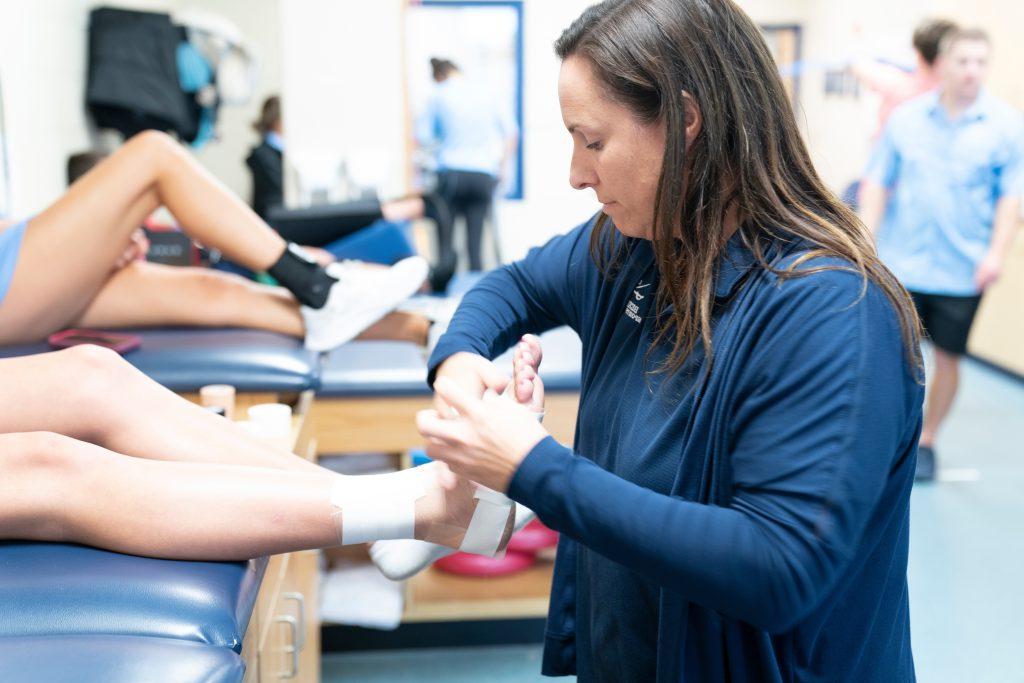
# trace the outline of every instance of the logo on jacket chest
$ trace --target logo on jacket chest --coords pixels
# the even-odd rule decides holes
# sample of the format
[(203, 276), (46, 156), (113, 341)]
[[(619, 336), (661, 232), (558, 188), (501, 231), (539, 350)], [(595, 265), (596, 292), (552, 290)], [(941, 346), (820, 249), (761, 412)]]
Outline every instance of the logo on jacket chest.
[(641, 279), (633, 290), (632, 295), (627, 303), (625, 311), (626, 316), (638, 324), (642, 324), (642, 319), (640, 307), (649, 293), (650, 282), (646, 283)]

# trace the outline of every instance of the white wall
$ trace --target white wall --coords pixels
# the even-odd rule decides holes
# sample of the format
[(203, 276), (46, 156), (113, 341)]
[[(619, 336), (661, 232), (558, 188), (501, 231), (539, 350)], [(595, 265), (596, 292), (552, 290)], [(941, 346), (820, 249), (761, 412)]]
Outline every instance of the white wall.
[(544, 242), (552, 236), (567, 231), (593, 215), (600, 207), (591, 191), (575, 191), (568, 184), (571, 141), (562, 121), (557, 96), (559, 64), (552, 47), (558, 36), (591, 2), (584, 0), (565, 0), (558, 2), (527, 0), (524, 4), (524, 86), (523, 120), (524, 199), (520, 201), (504, 201), (497, 207), (497, 219), (500, 225), (502, 254), (505, 259), (520, 258), (530, 246)]
[[(95, 6), (103, 4), (152, 11), (168, 11), (194, 4), (183, 0), (118, 0), (112, 3), (95, 0), (40, 0), (36, 1), (0, 0), (0, 80), (3, 90), (12, 193), (9, 209), (14, 216), (37, 212), (60, 195), (65, 186), (65, 164), (68, 154), (93, 146), (84, 105), (88, 12)], [(233, 20), (260, 51), (264, 67), (259, 94), (278, 90), (281, 82), (278, 7), (278, 0), (204, 0), (200, 5)], [(219, 129), (225, 138), (202, 151), (199, 158), (234, 190), (247, 197), (249, 183), (242, 159), (255, 138), (248, 127), (260, 102), (256, 101), (244, 108), (223, 107)]]
[[(0, 4), (0, 84), (3, 90), (12, 193), (9, 209), (12, 217), (38, 211), (57, 196), (64, 187), (65, 162), (68, 154), (91, 146), (84, 107), (84, 90), (87, 38), (86, 31), (88, 10), (96, 3), (89, 0), (45, 0), (41, 2), (22, 2), (7, 0)], [(140, 0), (124, 5), (145, 9), (157, 7), (159, 3)]]
[(282, 4), (284, 124), (288, 143), (286, 158), (290, 166), (299, 170), (303, 188), (338, 191), (337, 172), (343, 158), (358, 182), (377, 186), (382, 195), (394, 195), (405, 191), (406, 123), (404, 95), (401, 83), (403, 61), (401, 32), (402, 2), (398, 0), (290, 0)]

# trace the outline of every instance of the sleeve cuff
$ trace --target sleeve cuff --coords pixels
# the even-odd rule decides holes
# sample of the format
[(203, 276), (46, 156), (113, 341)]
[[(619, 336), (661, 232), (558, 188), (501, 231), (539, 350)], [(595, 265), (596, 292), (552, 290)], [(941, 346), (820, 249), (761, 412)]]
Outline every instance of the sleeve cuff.
[(533, 510), (547, 522), (559, 506), (555, 497), (564, 495), (566, 491), (557, 482), (563, 481), (566, 470), (570, 467), (574, 456), (571, 450), (561, 445), (553, 437), (548, 436), (535, 445), (519, 465), (512, 478), (507, 495), (514, 500)]
[(427, 384), (431, 389), (433, 387), (438, 367), (451, 356), (459, 352), (467, 352), (482, 355), (480, 350), (473, 345), (469, 340), (452, 335), (445, 335), (441, 337), (428, 360)]

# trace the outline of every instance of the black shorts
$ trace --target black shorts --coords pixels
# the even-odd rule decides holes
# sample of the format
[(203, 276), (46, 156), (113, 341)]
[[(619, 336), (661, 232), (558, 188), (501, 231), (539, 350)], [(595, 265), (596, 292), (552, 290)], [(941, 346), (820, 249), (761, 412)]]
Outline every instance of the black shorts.
[(973, 320), (981, 300), (981, 295), (965, 296), (954, 296), (922, 293), (910, 291), (911, 295), (926, 334), (937, 348), (955, 355), (963, 355), (967, 349), (967, 342)]

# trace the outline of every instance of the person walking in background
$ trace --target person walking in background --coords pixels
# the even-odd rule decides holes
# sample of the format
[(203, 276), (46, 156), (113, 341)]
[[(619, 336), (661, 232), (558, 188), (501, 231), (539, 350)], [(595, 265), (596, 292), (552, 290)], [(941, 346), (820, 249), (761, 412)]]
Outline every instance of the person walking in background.
[(881, 134), (893, 110), (903, 103), (939, 86), (939, 77), (936, 67), (941, 42), (945, 36), (957, 29), (956, 23), (945, 19), (924, 19), (915, 29), (912, 40), (916, 61), (913, 70), (908, 71), (895, 65), (877, 60), (863, 60), (852, 65), (853, 73), (861, 84), (880, 95), (882, 101), (879, 108), (877, 128), (872, 139), (876, 140)]
[(938, 64), (941, 87), (894, 110), (869, 163), (861, 194), (861, 217), (876, 236), (880, 255), (910, 292), (934, 348), (934, 370), (929, 379), (929, 389), (918, 459), (917, 480), (933, 480), (936, 468), (935, 439), (957, 393), (960, 357), (965, 353), (971, 325), (984, 291), (999, 278), (1018, 220), (1021, 195), (1024, 191), (1024, 119), (1019, 112), (986, 92), (983, 87), (991, 52), (990, 39), (982, 30), (955, 30), (942, 40)]
[[(939, 79), (936, 69), (936, 64), (942, 39), (958, 27), (947, 19), (925, 19), (918, 25), (913, 34), (912, 43), (916, 58), (914, 68), (909, 71), (896, 65), (876, 59), (858, 60), (851, 65), (852, 72), (860, 83), (881, 97), (877, 125), (871, 136), (871, 144), (876, 143), (894, 109), (903, 103), (938, 87)], [(860, 206), (862, 186), (860, 177), (845, 188), (842, 196), (844, 201), (856, 211)]]
[(457, 260), (452, 241), (453, 224), (456, 217), (462, 216), (466, 223), (469, 269), (476, 271), (482, 270), (482, 240), (483, 224), (492, 204), (494, 192), (510, 157), (518, 145), (518, 133), (515, 125), (486, 91), (476, 87), (464, 78), (456, 65), (447, 59), (431, 58), (432, 78), (438, 84), (416, 124), (416, 138), (421, 146), (435, 149), (438, 173), (437, 193), (446, 201), (452, 213), (452, 225), (438, 227), (438, 269), (454, 271)]

